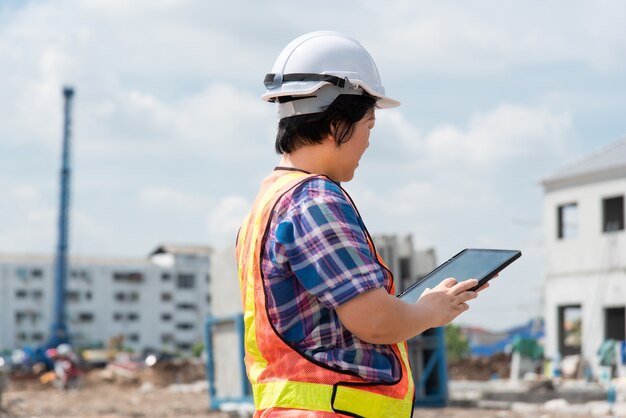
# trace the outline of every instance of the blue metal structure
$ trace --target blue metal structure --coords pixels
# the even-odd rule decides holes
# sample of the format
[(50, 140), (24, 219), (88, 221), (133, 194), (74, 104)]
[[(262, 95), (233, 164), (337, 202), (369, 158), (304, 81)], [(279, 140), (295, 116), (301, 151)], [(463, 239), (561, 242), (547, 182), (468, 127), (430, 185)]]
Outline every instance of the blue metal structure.
[[(219, 409), (220, 405), (224, 403), (253, 403), (251, 387), (246, 374), (244, 359), (245, 352), (244, 343), (244, 329), (243, 314), (236, 314), (220, 318), (209, 316), (205, 322), (205, 345), (207, 354), (206, 373), (208, 382), (209, 402), (210, 409), (215, 410)], [(213, 328), (225, 324), (230, 324), (234, 325), (238, 338), (239, 360), (239, 371), (241, 379), (240, 396), (231, 398), (221, 397), (218, 396), (215, 378), (215, 359), (213, 343)], [(231, 365), (223, 365), (223, 367), (228, 367)]]
[(426, 331), (420, 335), (413, 338), (408, 341), (409, 356), (411, 363), (415, 385), (415, 398), (414, 405), (417, 407), (444, 407), (448, 402), (448, 381), (447, 364), (445, 342), (445, 331), (444, 327), (438, 327)]
[(54, 292), (55, 296), (53, 318), (49, 346), (55, 347), (62, 343), (70, 342), (65, 317), (65, 295), (67, 272), (67, 254), (68, 242), (70, 179), (70, 148), (71, 126), (71, 105), (75, 90), (71, 87), (63, 87), (64, 105), (64, 124), (63, 135), (62, 164), (60, 174), (60, 198), (58, 232), (58, 242), (56, 251), (55, 268), (55, 288)]
[[(209, 316), (205, 322), (205, 345), (207, 354), (206, 373), (208, 382), (209, 402), (210, 409), (217, 410), (223, 403), (253, 403), (251, 388), (245, 371), (244, 354), (244, 332), (243, 313), (220, 318)], [(419, 407), (444, 407), (448, 402), (448, 384), (447, 363), (445, 345), (445, 333), (443, 327), (428, 330), (422, 334), (408, 341), (409, 355), (412, 367), (415, 384), (415, 399), (414, 406)], [(216, 384), (215, 369), (215, 357), (213, 339), (213, 327), (228, 325), (233, 325), (238, 337), (239, 362), (238, 366), (241, 380), (240, 396), (228, 398), (219, 396)], [(233, 367), (229, 363), (220, 367)]]

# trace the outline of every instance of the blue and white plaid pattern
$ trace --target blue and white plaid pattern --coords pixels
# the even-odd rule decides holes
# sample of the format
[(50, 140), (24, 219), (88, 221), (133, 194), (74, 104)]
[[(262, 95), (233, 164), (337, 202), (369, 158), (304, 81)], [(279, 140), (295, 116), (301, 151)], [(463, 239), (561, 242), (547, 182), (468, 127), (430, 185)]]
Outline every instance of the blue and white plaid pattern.
[(266, 240), (261, 265), (267, 291), (267, 306), (270, 319), (279, 333), (299, 351), (324, 364), (356, 374), (369, 381), (395, 381), (401, 376), (400, 364), (389, 346), (372, 344), (360, 340), (342, 325), (334, 309), (361, 293), (387, 285), (382, 269), (368, 245), (362, 222), (355, 209), (336, 183), (322, 178), (313, 178), (295, 188), (281, 199), (275, 208)]

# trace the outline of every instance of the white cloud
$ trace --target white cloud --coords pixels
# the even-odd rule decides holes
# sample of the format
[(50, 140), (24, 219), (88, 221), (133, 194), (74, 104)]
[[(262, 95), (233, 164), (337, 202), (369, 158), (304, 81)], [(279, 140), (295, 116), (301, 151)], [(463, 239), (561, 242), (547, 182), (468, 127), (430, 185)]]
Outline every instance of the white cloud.
[(383, 111), (378, 113), (377, 132), (373, 135), (378, 138), (371, 147), (374, 160), (394, 160), (394, 164), (401, 162), (412, 167), (412, 172), (418, 167), (439, 170), (452, 168), (461, 169), (471, 168), (483, 171), (508, 165), (513, 161), (518, 161), (539, 154), (543, 156), (555, 156), (564, 150), (566, 141), (572, 130), (572, 121), (568, 111), (553, 109), (544, 106), (532, 107), (504, 103), (490, 110), (473, 114), (465, 127), (447, 124), (434, 127), (430, 132), (423, 133), (403, 114), (398, 111)]
[(553, 110), (541, 107), (535, 108), (507, 104), (503, 104), (488, 112), (480, 113), (472, 116), (465, 131), (449, 125), (437, 128), (425, 138), (426, 147), (430, 160), (447, 160), (474, 166), (499, 165), (507, 164), (512, 160), (529, 157), (539, 153), (553, 155), (564, 148), (566, 138), (571, 129), (571, 119), (567, 112)]
[(139, 193), (139, 198), (140, 202), (154, 209), (164, 208), (182, 213), (203, 213), (209, 210), (214, 204), (213, 199), (203, 195), (195, 194), (172, 189), (165, 187), (147, 187)]
[(212, 239), (212, 241), (221, 243), (221, 246), (234, 245), (237, 232), (250, 208), (251, 201), (241, 196), (235, 195), (229, 195), (221, 199), (213, 210), (206, 216), (206, 222), (208, 234)]
[(17, 252), (52, 251), (54, 243), (53, 238), (57, 220), (57, 211), (53, 210), (40, 188), (28, 183), (18, 182), (11, 182), (0, 177), (0, 182), (6, 201), (11, 203), (2, 206), (2, 228), (0, 228), (0, 251)]
[(583, 1), (542, 3), (522, 3), (511, 1), (487, 1), (473, 2), (471, 7), (461, 7), (457, 4), (441, 2), (427, 4), (422, 2), (404, 1), (395, 3), (394, 7), (380, 8), (377, 18), (378, 25), (387, 29), (363, 37), (375, 52), (373, 56), (385, 62), (385, 75), (392, 71), (407, 76), (426, 73), (469, 74), (493, 73), (519, 66), (564, 63), (579, 63), (605, 71), (623, 69), (626, 63), (623, 52), (626, 48), (626, 41), (620, 16), (626, 15), (626, 4), (618, 1), (588, 2)]

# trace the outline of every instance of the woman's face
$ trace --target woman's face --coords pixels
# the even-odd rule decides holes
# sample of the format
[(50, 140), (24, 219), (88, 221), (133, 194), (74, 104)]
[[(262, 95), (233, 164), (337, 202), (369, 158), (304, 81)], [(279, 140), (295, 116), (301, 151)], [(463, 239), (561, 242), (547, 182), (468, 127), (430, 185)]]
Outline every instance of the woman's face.
[(362, 156), (369, 145), (370, 130), (375, 126), (375, 112), (372, 108), (360, 121), (356, 122), (352, 136), (345, 142), (336, 148), (335, 168), (333, 166), (333, 174), (330, 175), (333, 180), (340, 182), (346, 182), (351, 180)]

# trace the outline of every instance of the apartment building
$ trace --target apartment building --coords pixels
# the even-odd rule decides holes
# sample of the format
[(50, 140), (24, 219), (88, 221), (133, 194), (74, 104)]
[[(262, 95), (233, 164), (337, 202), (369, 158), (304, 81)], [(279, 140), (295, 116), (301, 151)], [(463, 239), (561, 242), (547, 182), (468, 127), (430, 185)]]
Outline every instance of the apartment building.
[[(65, 293), (67, 325), (72, 343), (77, 347), (106, 346), (110, 338), (123, 336), (124, 346), (136, 351), (152, 349), (189, 353), (194, 344), (203, 340), (203, 320), (210, 313), (211, 297), (209, 289), (211, 278), (210, 267), (212, 250), (208, 247), (172, 245), (161, 245), (144, 258), (70, 257)], [(49, 337), (55, 299), (54, 278), (54, 257), (45, 256), (0, 254), (0, 349), (12, 349), (28, 345), (36, 346), (46, 342)]]
[(546, 354), (553, 358), (558, 356), (579, 355), (593, 366), (598, 364), (597, 351), (606, 339), (626, 340), (626, 238), (624, 218), (624, 197), (626, 193), (626, 138), (619, 141), (560, 170), (543, 180), (544, 196), (544, 219), (546, 256), (545, 307)]

